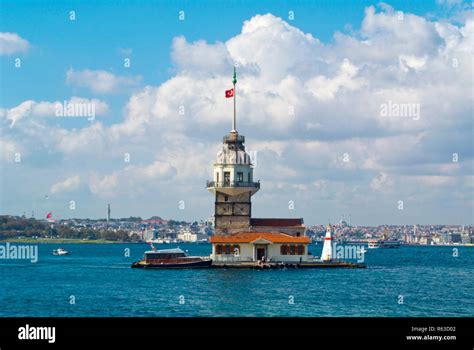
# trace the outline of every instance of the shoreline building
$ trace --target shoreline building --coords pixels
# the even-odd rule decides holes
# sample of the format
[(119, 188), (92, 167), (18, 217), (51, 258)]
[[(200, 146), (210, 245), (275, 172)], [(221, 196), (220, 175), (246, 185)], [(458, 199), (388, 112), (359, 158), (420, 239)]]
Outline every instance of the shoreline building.
[(306, 229), (302, 218), (253, 218), (251, 197), (260, 190), (260, 181), (254, 181), (252, 158), (245, 150), (245, 137), (239, 134), (236, 127), (236, 73), (234, 67), (233, 89), (226, 91), (226, 97), (234, 97), (234, 112), (232, 128), (228, 135), (224, 136), (222, 149), (218, 152), (217, 157), (213, 170), (213, 180), (207, 182), (207, 188), (215, 197), (214, 216), (214, 223), (215, 231), (214, 236), (209, 240), (212, 244), (212, 258), (215, 263), (232, 261), (233, 262), (256, 262), (263, 261), (286, 262), (300, 262), (312, 260), (312, 255), (307, 251), (311, 239), (305, 235)]

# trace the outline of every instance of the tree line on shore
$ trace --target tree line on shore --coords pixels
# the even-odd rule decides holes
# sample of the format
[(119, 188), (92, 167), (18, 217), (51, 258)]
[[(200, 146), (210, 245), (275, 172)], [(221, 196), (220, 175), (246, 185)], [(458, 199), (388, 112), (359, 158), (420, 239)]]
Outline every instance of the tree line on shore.
[(88, 227), (72, 227), (29, 218), (9, 216), (0, 216), (0, 240), (22, 237), (33, 238), (53, 238), (76, 239), (98, 240), (101, 239), (110, 241), (131, 242), (140, 240), (138, 236), (134, 235), (130, 237), (127, 231), (123, 230), (115, 230), (95, 229)]

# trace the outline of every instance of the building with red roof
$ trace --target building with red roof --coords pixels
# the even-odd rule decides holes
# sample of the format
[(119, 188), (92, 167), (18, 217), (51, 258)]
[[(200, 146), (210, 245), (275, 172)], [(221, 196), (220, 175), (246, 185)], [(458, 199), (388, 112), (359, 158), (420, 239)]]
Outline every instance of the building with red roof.
[(211, 237), (212, 248), (212, 258), (215, 264), (224, 263), (266, 262), (281, 263), (295, 262), (296, 263), (311, 260), (312, 256), (308, 253), (308, 246), (311, 242), (308, 236), (295, 236), (283, 233), (275, 232), (240, 232), (228, 235), (218, 235)]

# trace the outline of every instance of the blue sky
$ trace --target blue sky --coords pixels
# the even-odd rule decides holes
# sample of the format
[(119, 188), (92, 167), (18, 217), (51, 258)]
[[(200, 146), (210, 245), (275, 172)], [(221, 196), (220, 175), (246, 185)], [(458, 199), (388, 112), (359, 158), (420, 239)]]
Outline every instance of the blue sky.
[[(221, 136), (227, 132), (232, 112), (218, 94), (230, 85), (232, 61), (240, 65), (239, 124), (247, 138), (247, 147), (260, 153), (257, 173), (266, 185), (255, 197), (256, 216), (304, 216), (307, 223), (322, 223), (350, 215), (361, 224), (394, 223), (472, 223), (472, 215), (472, 103), (458, 92), (472, 88), (472, 68), (466, 59), (472, 17), (466, 3), (455, 1), (405, 1), (378, 4), (372, 1), (273, 1), (195, 2), (1, 1), (0, 33), (11, 33), (0, 40), (2, 146), (2, 214), (55, 211), (59, 217), (102, 217), (106, 204), (111, 201), (116, 216), (155, 215), (192, 220), (207, 218), (212, 214), (212, 197), (203, 189)], [(83, 118), (53, 118), (53, 103), (74, 98), (95, 102), (98, 117), (93, 123)], [(406, 119), (381, 119), (377, 112), (387, 102), (420, 104), (422, 113), (419, 124)], [(187, 112), (180, 120), (174, 111), (182, 104)], [(15, 153), (22, 153), (21, 167), (12, 160)], [(132, 162), (123, 164), (123, 153), (132, 153)], [(297, 111), (294, 119), (284, 115), (290, 107)], [(339, 163), (341, 156), (347, 153), (352, 161)], [(176, 204), (183, 199), (188, 204), (183, 211)], [(288, 201), (296, 202), (295, 211), (288, 211)], [(400, 199), (407, 205), (405, 210), (396, 209)], [(401, 23), (395, 22), (400, 10), (405, 16)], [(123, 67), (125, 57), (131, 59), (131, 68)], [(77, 209), (69, 210), (70, 200), (77, 202)], [(75, 11), (76, 21), (69, 20), (69, 11)], [(14, 66), (16, 58), (22, 59), (21, 69)], [(185, 11), (185, 21), (178, 20), (180, 10)], [(453, 153), (461, 159), (453, 164)], [(294, 11), (294, 19), (289, 19), (289, 11)]]
[[(239, 33), (243, 22), (258, 13), (270, 13), (286, 19), (289, 11), (295, 11), (295, 20), (290, 22), (305, 32), (309, 32), (324, 42), (331, 42), (334, 32), (359, 27), (364, 15), (364, 8), (373, 4), (373, 1), (335, 1), (228, 1), (114, 1), (2, 1), (2, 19), (0, 26), (1, 32), (14, 32), (29, 39), (33, 47), (24, 58), (24, 65), (21, 74), (2, 57), (2, 74), (6, 82), (13, 81), (22, 88), (3, 89), (1, 99), (3, 107), (12, 107), (27, 98), (48, 100), (60, 97), (68, 98), (73, 91), (64, 89), (64, 75), (69, 67), (99, 69), (107, 69), (120, 74), (140, 74), (145, 84), (159, 84), (172, 76), (174, 72), (169, 50), (174, 37), (184, 35), (188, 41), (203, 39), (210, 43), (222, 41)], [(439, 8), (434, 1), (393, 1), (389, 3), (400, 10), (422, 15), (439, 13)], [(120, 49), (133, 49), (133, 65), (128, 71), (123, 68), (123, 56)], [(181, 9), (185, 11), (186, 21), (177, 21), (178, 14)], [(76, 11), (76, 21), (70, 21), (67, 14), (72, 10)]]

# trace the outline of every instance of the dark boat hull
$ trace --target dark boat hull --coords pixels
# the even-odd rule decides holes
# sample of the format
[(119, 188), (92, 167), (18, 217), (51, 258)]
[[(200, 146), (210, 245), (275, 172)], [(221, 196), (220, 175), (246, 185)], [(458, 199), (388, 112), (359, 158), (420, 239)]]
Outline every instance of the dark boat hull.
[(157, 269), (179, 269), (202, 268), (207, 268), (212, 266), (212, 260), (208, 260), (194, 261), (189, 262), (171, 263), (147, 263), (142, 261), (133, 263), (131, 268), (141, 268), (150, 269), (148, 268)]

